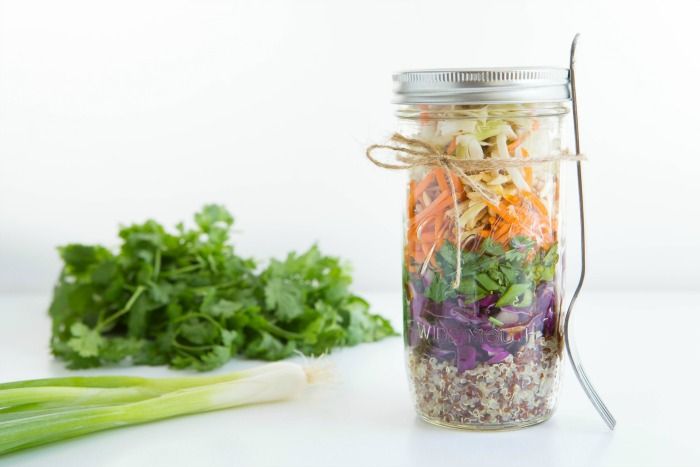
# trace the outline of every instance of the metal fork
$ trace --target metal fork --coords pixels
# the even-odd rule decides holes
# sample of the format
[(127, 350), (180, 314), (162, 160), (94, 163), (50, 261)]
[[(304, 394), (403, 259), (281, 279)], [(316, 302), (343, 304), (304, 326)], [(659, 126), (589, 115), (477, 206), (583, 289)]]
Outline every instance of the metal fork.
[[(581, 270), (579, 280), (567, 310), (564, 325), (564, 335), (567, 353), (575, 374), (583, 389), (591, 402), (611, 431), (616, 426), (616, 420), (592, 385), (583, 367), (576, 347), (573, 341), (571, 329), (571, 318), (574, 305), (583, 286), (586, 269), (586, 257), (585, 224), (583, 191), (582, 170), (582, 161), (576, 161), (579, 204), (581, 250)], [(580, 34), (576, 34), (572, 42), (570, 56), (570, 75), (576, 155), (581, 153), (579, 133), (578, 112), (575, 78), (575, 56), (577, 44)]]

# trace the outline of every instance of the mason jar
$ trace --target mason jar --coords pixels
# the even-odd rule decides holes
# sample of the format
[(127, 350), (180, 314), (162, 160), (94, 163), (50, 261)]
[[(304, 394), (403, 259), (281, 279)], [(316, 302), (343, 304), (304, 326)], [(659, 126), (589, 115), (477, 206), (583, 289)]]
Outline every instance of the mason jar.
[(429, 156), (410, 161), (406, 194), (403, 277), (405, 353), (411, 390), (417, 414), (430, 423), (454, 428), (492, 430), (526, 427), (549, 419), (557, 404), (562, 358), (562, 259), (564, 240), (560, 222), (560, 157), (569, 153), (564, 140), (570, 98), (568, 69), (527, 68), (509, 69), (407, 71), (394, 75), (400, 143)]

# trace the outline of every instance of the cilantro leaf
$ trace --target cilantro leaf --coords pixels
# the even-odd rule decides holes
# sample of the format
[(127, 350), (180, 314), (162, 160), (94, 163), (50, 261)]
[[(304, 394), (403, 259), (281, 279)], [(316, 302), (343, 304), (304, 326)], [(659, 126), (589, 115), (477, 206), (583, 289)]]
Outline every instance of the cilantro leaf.
[(194, 217), (197, 224), (203, 232), (208, 233), (212, 231), (215, 228), (227, 229), (232, 226), (234, 220), (230, 213), (222, 206), (211, 204), (205, 206), (200, 212), (196, 213)]
[(68, 346), (76, 352), (80, 357), (96, 357), (99, 353), (100, 347), (102, 347), (104, 343), (103, 339), (97, 331), (88, 327), (84, 323), (76, 322), (71, 326), (70, 331), (72, 336), (68, 341)]
[(442, 276), (436, 275), (432, 280), (425, 292), (426, 297), (436, 302), (442, 302), (455, 296), (455, 292), (451, 284), (446, 281)]
[(277, 315), (281, 320), (288, 321), (298, 317), (304, 312), (304, 303), (301, 289), (299, 285), (279, 277), (272, 277), (266, 284), (264, 290), (266, 302), (266, 306), (270, 309), (275, 311)]
[(499, 256), (504, 254), (504, 250), (502, 246), (497, 242), (490, 237), (486, 237), (483, 241), (480, 248), (481, 253), (490, 255), (495, 256)]

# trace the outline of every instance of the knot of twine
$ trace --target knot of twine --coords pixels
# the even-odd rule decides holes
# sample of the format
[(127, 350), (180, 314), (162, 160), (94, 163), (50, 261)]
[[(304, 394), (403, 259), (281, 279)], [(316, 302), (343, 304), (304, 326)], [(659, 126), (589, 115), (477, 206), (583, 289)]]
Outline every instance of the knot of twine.
[[(447, 178), (454, 206), (455, 226), (455, 235), (458, 247), (456, 251), (456, 276), (452, 285), (455, 289), (459, 287), (461, 279), (461, 261), (460, 246), (462, 242), (461, 229), (459, 225), (459, 202), (454, 183), (449, 173), (453, 173), (466, 185), (492, 203), (499, 202), (478, 183), (468, 176), (479, 172), (509, 168), (516, 168), (552, 162), (569, 161), (582, 161), (586, 159), (584, 155), (554, 154), (534, 159), (512, 158), (466, 159), (457, 157), (446, 153), (440, 148), (423, 140), (406, 137), (395, 132), (389, 140), (396, 144), (372, 144), (366, 150), (366, 157), (374, 164), (379, 167), (391, 170), (404, 170), (419, 167), (439, 167), (447, 171)], [(394, 159), (400, 163), (390, 163), (382, 162), (372, 154), (379, 150), (389, 150), (394, 152)], [(422, 266), (422, 273), (428, 265), (428, 258)]]

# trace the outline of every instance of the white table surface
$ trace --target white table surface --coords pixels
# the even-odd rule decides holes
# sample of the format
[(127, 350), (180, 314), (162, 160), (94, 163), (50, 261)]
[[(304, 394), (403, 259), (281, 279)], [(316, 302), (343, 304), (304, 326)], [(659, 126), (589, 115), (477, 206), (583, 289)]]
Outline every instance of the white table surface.
[[(700, 431), (698, 427), (700, 398), (698, 367), (699, 293), (676, 293), (665, 294), (630, 292), (613, 294), (585, 293), (581, 300), (577, 322), (579, 348), (593, 379), (619, 421), (616, 431), (609, 432), (590, 405), (567, 366), (559, 407), (553, 418), (544, 424), (518, 431), (495, 433), (473, 433), (437, 428), (418, 420), (413, 412), (405, 378), (401, 338), (336, 351), (329, 357), (337, 367), (338, 382), (313, 389), (297, 400), (191, 416), (105, 432), (2, 457), (0, 464), (18, 466), (317, 466), (517, 466), (651, 466), (700, 465)], [(48, 353), (49, 321), (46, 315), (47, 297), (4, 297), (0, 297), (0, 381), (55, 376), (70, 374)], [(375, 308), (398, 323), (400, 319), (400, 299), (398, 295), (367, 295)], [(94, 370), (82, 374), (128, 374), (158, 376), (176, 373), (164, 368), (141, 367)], [(252, 365), (251, 361), (232, 361), (219, 372)]]

